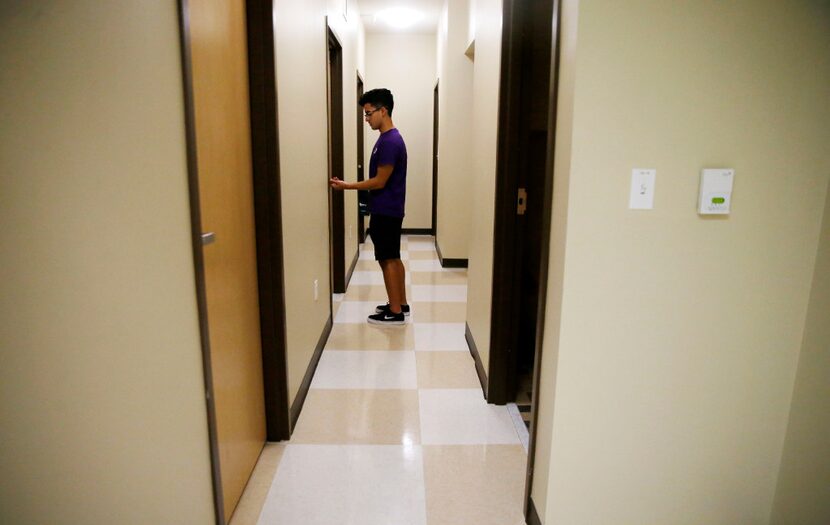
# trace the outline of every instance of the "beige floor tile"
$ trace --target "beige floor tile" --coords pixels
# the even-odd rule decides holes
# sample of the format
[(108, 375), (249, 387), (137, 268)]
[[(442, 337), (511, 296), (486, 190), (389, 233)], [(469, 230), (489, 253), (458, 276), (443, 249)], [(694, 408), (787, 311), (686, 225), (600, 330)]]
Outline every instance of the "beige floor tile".
[(420, 444), (420, 428), (418, 390), (322, 390), (310, 389), (296, 428), (290, 442), (301, 444)]
[(411, 272), (411, 283), (417, 285), (467, 285), (467, 271), (443, 271), (441, 272)]
[(285, 443), (266, 443), (264, 448), (254, 469), (237, 506), (230, 520), (229, 525), (256, 525), (265, 501), (274, 478), (285, 448)]
[(326, 350), (370, 350), (374, 351), (381, 350), (414, 350), (414, 326), (410, 323), (404, 326), (388, 327), (380, 327), (364, 323), (334, 323), (332, 330), (326, 345)]
[(436, 352), (416, 352), (416, 360), (418, 383), (418, 388), (437, 388), (441, 389), (454, 388), (476, 388), (480, 386), (473, 358), (468, 352)]
[(431, 525), (452, 525), (465, 524), (488, 525), (515, 525), (524, 522), (522, 515), (526, 466), (527, 458), (522, 445), (472, 445), (438, 446), (423, 446), (423, 453), (427, 514), (427, 522)]
[(426, 260), (433, 259), (438, 259), (436, 252), (432, 251), (411, 251), (409, 253), (410, 259)]
[(417, 323), (462, 323), (466, 322), (466, 302), (418, 302), (411, 302), (412, 315)]
[[(350, 301), (378, 301), (379, 303), (383, 303), (387, 302), (387, 293), (384, 285), (350, 285), (345, 295), (345, 300)], [(407, 297), (411, 296), (411, 290), (408, 285), (405, 290)]]

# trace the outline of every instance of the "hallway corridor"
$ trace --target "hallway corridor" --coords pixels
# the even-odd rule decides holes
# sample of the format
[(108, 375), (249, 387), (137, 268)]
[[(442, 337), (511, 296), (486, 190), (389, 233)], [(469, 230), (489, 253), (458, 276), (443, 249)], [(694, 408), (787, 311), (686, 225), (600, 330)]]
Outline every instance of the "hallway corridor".
[(413, 311), (405, 326), (378, 327), (366, 323), (366, 316), (387, 299), (370, 241), (364, 244), (347, 292), (334, 298), (334, 326), (318, 366), (296, 428), (289, 442), (267, 444), (230, 524), (235, 525), (518, 525), (525, 522), (521, 513), (527, 455), (506, 407), (486, 404), (464, 336), (467, 283), (466, 270), (441, 269), (431, 236), (407, 236), (402, 239), (401, 256), (407, 270), (407, 296)]

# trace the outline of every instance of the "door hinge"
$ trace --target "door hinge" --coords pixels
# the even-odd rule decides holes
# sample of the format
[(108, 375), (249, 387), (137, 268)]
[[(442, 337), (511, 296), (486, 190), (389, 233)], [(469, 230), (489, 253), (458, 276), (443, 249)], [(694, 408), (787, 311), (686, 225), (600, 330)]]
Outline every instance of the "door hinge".
[(517, 205), (517, 215), (524, 215), (526, 211), (527, 207), (527, 193), (525, 188), (518, 188)]

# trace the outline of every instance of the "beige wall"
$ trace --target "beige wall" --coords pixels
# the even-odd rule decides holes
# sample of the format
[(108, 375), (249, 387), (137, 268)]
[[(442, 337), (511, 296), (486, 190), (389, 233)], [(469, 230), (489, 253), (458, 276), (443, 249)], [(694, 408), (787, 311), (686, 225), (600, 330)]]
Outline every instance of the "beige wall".
[(175, 2), (119, 2), (115, 4), (79, 0), (72, 2), (0, 3), (0, 247), (0, 443), (0, 523), (212, 523), (213, 514), (207, 427), (191, 243), (178, 20)]
[(830, 325), (826, 320), (830, 311), (830, 191), (828, 191), (824, 211), (824, 218), (819, 240), (819, 245), (804, 335), (798, 367), (786, 441), (778, 483), (772, 523), (778, 525), (821, 525), (830, 523), (830, 435)]
[(473, 184), (474, 165), (471, 158), (473, 125), (472, 121), (473, 111), (471, 96), (473, 89), (473, 61), (464, 54), (467, 47), (470, 12), (467, 0), (453, 0), (445, 3), (437, 34), (437, 54), (439, 86), (439, 137), (437, 239), (443, 257), (467, 259), (469, 255), (469, 241), (472, 224), (472, 210), (469, 204), (469, 197)]
[(471, 15), (474, 19), (475, 35), (475, 53), (472, 100), (473, 108), (473, 183), (470, 189), (473, 222), (469, 250), (467, 321), (476, 343), (485, 370), (489, 370), (490, 316), (492, 297), (492, 271), (498, 107), (500, 73), (502, 9), (502, 0), (476, 0), (475, 9)]
[[(316, 345), (330, 314), (330, 261), (328, 218), (328, 170), (326, 60), (327, 48), (325, 0), (276, 0), (275, 5), (276, 56), (279, 138), (280, 172), (282, 196), (286, 318), (287, 332), (287, 357), (289, 404), (294, 400), (307, 370)], [(313, 283), (318, 280), (319, 293), (316, 302), (313, 296)]]
[[(408, 158), (407, 175), (406, 214), (403, 228), (430, 228), (432, 208), (432, 114), (436, 64), (436, 34), (400, 34), (368, 33), (365, 40), (366, 90), (383, 87), (390, 89), (396, 99), (392, 119), (406, 142)], [(367, 169), (373, 146), (378, 137), (378, 132), (368, 129), (365, 141), (365, 158)]]
[[(548, 471), (546, 492), (533, 491), (545, 523), (763, 524), (769, 522), (802, 340), (830, 171), (826, 146), (830, 141), (827, 3), (758, 1), (686, 3), (668, 8), (664, 2), (642, 0), (629, 2), (589, 1), (564, 3), (578, 30), (576, 46), (562, 63), (573, 83), (560, 96), (572, 99), (572, 115), (565, 113), (557, 137), (571, 136), (557, 151), (557, 175), (555, 206), (567, 201), (567, 210), (555, 210), (551, 250), (554, 294), (561, 276), (561, 309), (554, 307), (546, 319), (542, 413), (539, 440), (548, 442), (549, 464), (537, 456), (536, 471)], [(705, 167), (729, 167), (737, 169), (732, 214), (725, 218), (701, 218), (695, 211), (700, 169)], [(655, 210), (627, 210), (630, 170), (641, 167), (657, 169)], [(810, 401), (794, 412), (811, 410)]]
[[(362, 41), (364, 32), (357, 3), (353, 1), (349, 1), (348, 18), (343, 16), (343, 2), (339, 0), (329, 0), (327, 23), (342, 44), (343, 72), (344, 172), (345, 180), (357, 181), (357, 134), (356, 121), (359, 115), (362, 122), (362, 109), (357, 106), (357, 77), (358, 71), (365, 82), (365, 75), (363, 71)], [(357, 192), (347, 191), (345, 195), (345, 219), (344, 223), (345, 247), (345, 269), (347, 273), (357, 254), (358, 249), (357, 228)]]

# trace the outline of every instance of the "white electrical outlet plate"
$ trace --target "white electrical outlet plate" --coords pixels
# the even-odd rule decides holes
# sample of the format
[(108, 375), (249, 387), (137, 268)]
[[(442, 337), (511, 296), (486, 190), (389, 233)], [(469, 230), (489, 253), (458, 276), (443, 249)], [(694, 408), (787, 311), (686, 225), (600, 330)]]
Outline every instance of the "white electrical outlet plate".
[(316, 278), (313, 282), (313, 297), (314, 301), (317, 301), (319, 297), (319, 290), (318, 281)]
[(653, 209), (655, 189), (656, 173), (656, 169), (632, 169), (631, 180), (629, 207), (631, 209)]

